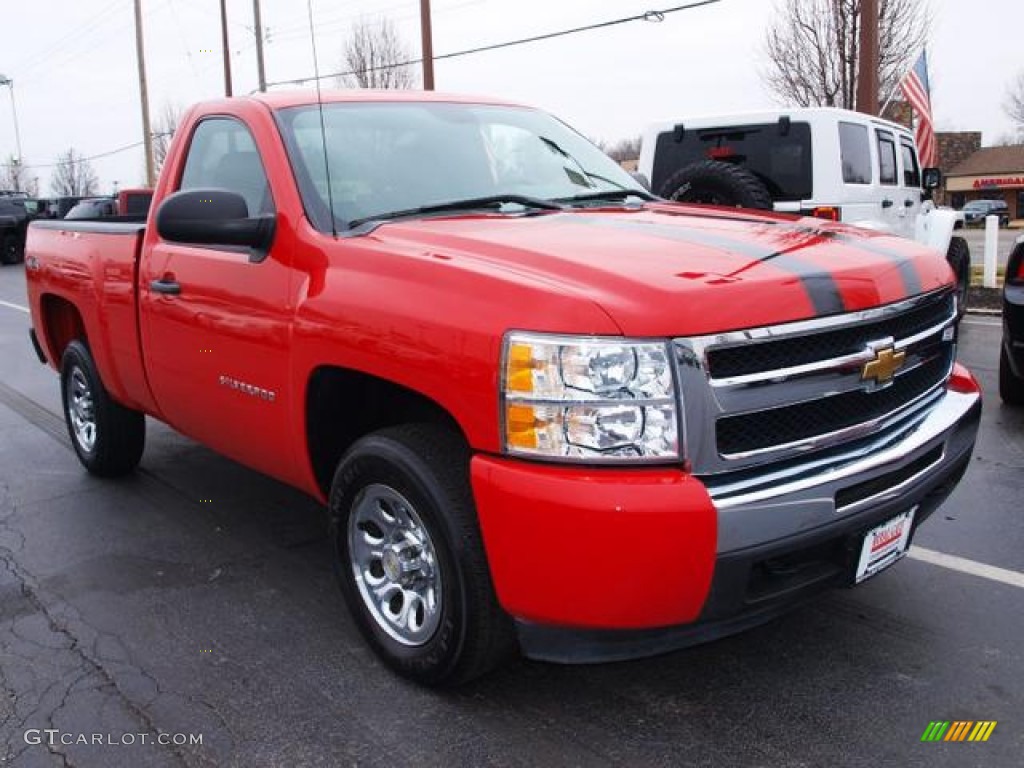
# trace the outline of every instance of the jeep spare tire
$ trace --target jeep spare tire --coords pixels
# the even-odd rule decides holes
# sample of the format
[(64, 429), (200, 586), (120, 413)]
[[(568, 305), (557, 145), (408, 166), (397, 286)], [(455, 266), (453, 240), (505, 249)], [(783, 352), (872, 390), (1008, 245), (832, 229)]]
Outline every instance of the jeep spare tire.
[(737, 165), (720, 161), (706, 160), (689, 165), (672, 174), (661, 187), (660, 195), (672, 201), (690, 203), (769, 210), (773, 207), (771, 195), (765, 185), (751, 172)]

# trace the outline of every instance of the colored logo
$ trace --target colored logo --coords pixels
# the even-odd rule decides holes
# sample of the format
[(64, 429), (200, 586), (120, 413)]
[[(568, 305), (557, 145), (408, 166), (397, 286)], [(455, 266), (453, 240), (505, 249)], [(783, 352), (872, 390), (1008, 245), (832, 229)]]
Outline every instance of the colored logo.
[(988, 741), (998, 721), (931, 721), (920, 738), (922, 742), (952, 741), (959, 742), (967, 741), (978, 742)]
[(870, 346), (875, 357), (863, 365), (860, 378), (872, 388), (883, 386), (891, 382), (897, 370), (904, 364), (906, 357), (906, 351), (896, 351), (891, 342), (882, 342), (877, 345)]

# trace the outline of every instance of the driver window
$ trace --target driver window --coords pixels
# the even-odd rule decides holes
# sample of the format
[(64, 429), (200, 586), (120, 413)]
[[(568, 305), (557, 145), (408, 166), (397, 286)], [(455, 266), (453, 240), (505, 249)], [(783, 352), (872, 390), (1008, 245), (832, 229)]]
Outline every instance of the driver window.
[(250, 216), (274, 213), (274, 207), (266, 174), (253, 138), (247, 128), (237, 120), (229, 118), (211, 118), (202, 121), (193, 134), (179, 188), (181, 190), (211, 188), (222, 189), (239, 194), (245, 199)]

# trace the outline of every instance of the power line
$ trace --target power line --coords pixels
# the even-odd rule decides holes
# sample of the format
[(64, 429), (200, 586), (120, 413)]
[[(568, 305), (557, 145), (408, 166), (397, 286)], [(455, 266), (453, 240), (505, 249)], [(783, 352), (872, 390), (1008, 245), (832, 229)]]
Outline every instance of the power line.
[[(136, 142), (113, 149), (92, 155), (78, 158), (73, 162), (77, 163), (100, 159), (134, 149), (143, 146), (145, 142), (141, 140)], [(18, 167), (22, 169), (40, 169), (55, 168), (67, 163), (61, 162), (42, 164), (34, 164), (22, 165), (18, 163), (2, 162), (0, 166), (7, 167)], [(173, 136), (172, 132), (160, 132), (151, 134), (153, 138)]]
[[(453, 58), (531, 43), (614, 26), (636, 21), (661, 22), (668, 14), (721, 2), (719, 0), (699, 0), (690, 3), (660, 10), (648, 11), (642, 14), (610, 20), (593, 24), (475, 48), (433, 56), (434, 61)], [(311, 81), (343, 77), (349, 75), (357, 74), (356, 70), (334, 73), (268, 83), (268, 87), (284, 85), (301, 85)], [(414, 65), (422, 63), (423, 59), (419, 58), (358, 70), (362, 72), (368, 72)]]

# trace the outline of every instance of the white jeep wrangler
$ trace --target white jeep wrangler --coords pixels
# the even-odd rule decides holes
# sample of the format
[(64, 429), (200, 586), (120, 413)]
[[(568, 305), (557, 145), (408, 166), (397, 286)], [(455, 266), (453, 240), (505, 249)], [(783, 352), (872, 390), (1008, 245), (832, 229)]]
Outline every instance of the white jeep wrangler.
[(934, 207), (929, 194), (942, 181), (938, 169), (920, 169), (913, 133), (901, 125), (853, 111), (831, 108), (801, 108), (737, 115), (690, 118), (648, 126), (643, 134), (638, 172), (649, 181), (653, 193), (676, 201), (765, 209), (824, 218), (912, 238), (945, 253), (958, 281), (961, 310), (965, 307), (970, 276), (970, 254), (966, 240), (953, 234), (957, 213)]

